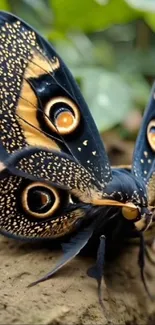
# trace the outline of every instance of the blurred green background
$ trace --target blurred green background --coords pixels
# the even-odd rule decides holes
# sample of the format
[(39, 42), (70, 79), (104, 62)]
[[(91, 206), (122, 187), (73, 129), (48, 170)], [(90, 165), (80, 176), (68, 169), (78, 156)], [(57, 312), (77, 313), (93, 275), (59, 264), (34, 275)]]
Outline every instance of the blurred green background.
[[(68, 66), (79, 83), (83, 94), (88, 104), (101, 133), (110, 131), (111, 139), (116, 140), (117, 136), (122, 141), (128, 141), (134, 140), (140, 125), (143, 112), (148, 101), (152, 83), (155, 75), (155, 0), (0, 0), (0, 9), (11, 11), (25, 20), (39, 31), (54, 44), (59, 54)], [(117, 145), (122, 149), (123, 142)]]

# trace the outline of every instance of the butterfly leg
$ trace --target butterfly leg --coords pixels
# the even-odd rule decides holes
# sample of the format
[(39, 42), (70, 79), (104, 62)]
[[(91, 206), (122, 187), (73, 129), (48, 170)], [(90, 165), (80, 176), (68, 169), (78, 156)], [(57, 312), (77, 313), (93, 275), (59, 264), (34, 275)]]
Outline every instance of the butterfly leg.
[(90, 268), (89, 268), (87, 272), (88, 276), (89, 276), (96, 279), (98, 284), (98, 295), (100, 304), (103, 306), (102, 299), (102, 295), (101, 286), (103, 274), (103, 270), (105, 258), (105, 243), (106, 239), (104, 235), (103, 234), (100, 238), (100, 242), (97, 253), (97, 257), (96, 264)]
[(140, 272), (142, 281), (146, 291), (151, 300), (153, 300), (155, 297), (151, 295), (151, 294), (146, 283), (144, 272), (145, 264), (145, 258), (146, 250), (144, 238), (143, 233), (140, 233), (140, 243), (138, 259), (138, 264), (140, 268)]

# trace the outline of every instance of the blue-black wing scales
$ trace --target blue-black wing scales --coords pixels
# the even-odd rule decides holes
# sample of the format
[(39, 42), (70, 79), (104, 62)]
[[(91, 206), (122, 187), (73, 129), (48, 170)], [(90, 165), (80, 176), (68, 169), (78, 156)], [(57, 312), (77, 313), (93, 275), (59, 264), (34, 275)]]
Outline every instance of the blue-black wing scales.
[(154, 209), (155, 205), (155, 85), (154, 83), (152, 90), (148, 106), (145, 111), (141, 127), (136, 143), (133, 159), (132, 173), (146, 184), (147, 187), (148, 205)]
[(134, 152), (133, 159), (132, 173), (134, 173), (136, 177), (138, 177), (144, 181), (146, 183), (147, 183), (152, 173), (155, 169), (154, 163), (155, 153), (155, 83), (152, 88), (152, 92), (150, 98), (150, 100), (148, 106), (145, 111), (141, 126), (137, 139)]

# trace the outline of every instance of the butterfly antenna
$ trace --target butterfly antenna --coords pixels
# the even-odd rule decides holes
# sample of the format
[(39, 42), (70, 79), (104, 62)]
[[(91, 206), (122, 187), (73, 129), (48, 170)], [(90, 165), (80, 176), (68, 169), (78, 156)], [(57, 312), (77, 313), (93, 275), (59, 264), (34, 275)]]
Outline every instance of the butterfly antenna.
[[(53, 139), (62, 143), (66, 146), (71, 155), (75, 160), (78, 164), (79, 162), (75, 156), (73, 154), (71, 150), (67, 144), (64, 139), (59, 132), (58, 128), (57, 128), (56, 124), (53, 123), (56, 129), (59, 136), (59, 138), (53, 136), (48, 133), (37, 128), (27, 121), (22, 118), (16, 113), (16, 115), (26, 123), (29, 125), (33, 127), (37, 130), (41, 132), (46, 135), (52, 139)], [(45, 116), (46, 116), (47, 119), (50, 120), (49, 116), (44, 112), (41, 101), (39, 97), (40, 96), (37, 96), (39, 104), (39, 107), (37, 107), (38, 110), (39, 111)], [(28, 100), (21, 96), (19, 97), (21, 98), (30, 104), (35, 108), (36, 108), (36, 106), (32, 103), (28, 101)], [(33, 90), (35, 91), (33, 84), (29, 81), (27, 81), (26, 79), (24, 80), (28, 82), (29, 82)]]
[[(71, 153), (72, 157), (75, 157), (73, 158), (77, 161), (76, 157), (74, 156), (69, 148), (64, 140), (64, 139), (60, 134), (58, 131), (58, 130), (55, 124), (53, 123), (55, 127), (56, 128), (60, 138), (61, 138), (61, 142), (66, 146), (70, 153)], [(37, 96), (39, 104), (40, 109), (43, 114), (44, 114), (42, 104), (40, 99), (39, 96)], [(33, 90), (35, 91), (33, 84), (29, 81), (30, 84)]]
[(16, 113), (15, 114), (16, 116), (25, 123), (30, 126), (34, 129), (45, 135), (46, 135), (53, 140), (55, 140), (62, 143), (62, 140), (58, 138), (53, 136), (54, 135), (51, 135), (44, 131), (39, 129), (40, 128), (35, 127), (34, 125), (30, 123), (26, 120), (20, 116)]
[[(40, 52), (36, 49), (36, 50), (39, 54), (40, 55), (42, 55), (45, 60), (48, 61), (49, 64), (51, 68), (52, 73), (48, 72), (50, 71), (43, 70), (50, 75), (57, 85), (67, 93), (68, 93), (71, 98), (72, 96), (72, 99), (76, 100), (75, 95), (73, 91), (72, 85), (71, 84), (66, 73), (63, 69), (63, 67), (60, 68), (63, 70), (63, 71), (68, 82), (69, 82), (70, 88), (72, 91), (72, 95), (64, 86), (63, 88), (62, 84), (60, 84), (54, 76), (54, 74), (53, 76), (54, 71), (52, 67), (52, 64), (48, 57), (43, 53), (40, 54)], [(36, 63), (34, 61), (30, 61), (34, 64)], [(43, 68), (41, 67), (38, 65), (39, 68)]]
[[(76, 101), (75, 95), (71, 94), (66, 88), (61, 85), (63, 84), (60, 84), (54, 76), (54, 71), (52, 67), (52, 64), (49, 59), (47, 60), (47, 56), (45, 54), (41, 53), (35, 48), (35, 51), (39, 53), (38, 54), (42, 56), (46, 61), (48, 61), (49, 65), (51, 68), (51, 72), (49, 72), (49, 71), (45, 69), (41, 66), (32, 60), (30, 58), (29, 62), (33, 64), (35, 66), (40, 67), (38, 68), (42, 69), (43, 72), (51, 76), (52, 80), (53, 79), (55, 83), (56, 84), (67, 93), (70, 97)], [(24, 59), (26, 59), (26, 57), (22, 56), (20, 56)], [(21, 75), (19, 72), (18, 75)], [(65, 75), (66, 77), (66, 72)]]
[[(15, 113), (16, 116), (20, 119), (24, 121), (24, 122), (32, 127), (41, 133), (45, 134), (46, 135), (52, 139), (53, 139), (62, 143), (64, 142), (59, 138), (55, 136), (54, 136), (47, 132), (36, 127), (32, 124), (20, 116), (19, 117), (18, 113)], [(26, 102), (30, 104), (33, 107), (45, 115), (48, 120), (50, 120), (50, 118), (46, 115), (48, 114), (44, 113), (42, 109), (36, 106), (31, 102), (29, 101), (25, 98), (21, 96), (18, 96)]]

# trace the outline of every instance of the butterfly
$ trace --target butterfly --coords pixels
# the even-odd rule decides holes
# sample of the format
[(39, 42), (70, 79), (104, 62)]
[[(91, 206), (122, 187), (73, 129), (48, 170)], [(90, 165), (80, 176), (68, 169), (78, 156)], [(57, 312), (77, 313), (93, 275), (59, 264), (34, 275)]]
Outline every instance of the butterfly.
[[(95, 234), (100, 238), (97, 253), (96, 264), (88, 270), (88, 275), (96, 279), (98, 284), (99, 298), (101, 302), (101, 283), (105, 258), (105, 252), (108, 241), (132, 235), (140, 237), (139, 263), (142, 279), (147, 290), (144, 275), (144, 253), (145, 249), (143, 233), (150, 225), (154, 216), (155, 206), (155, 112), (155, 85), (153, 88), (149, 104), (145, 112), (141, 128), (136, 142), (131, 169), (123, 167), (115, 168), (111, 166), (102, 141), (94, 121), (77, 84), (72, 75), (61, 58), (50, 44), (35, 30), (19, 18), (9, 13), (1, 11), (0, 16), (0, 212), (0, 232), (4, 235), (15, 238), (32, 240), (43, 239), (57, 239), (61, 241), (64, 254), (53, 270), (32, 285), (48, 279), (64, 265), (76, 256), (86, 245)], [(70, 236), (68, 242), (64, 240), (66, 234)]]

